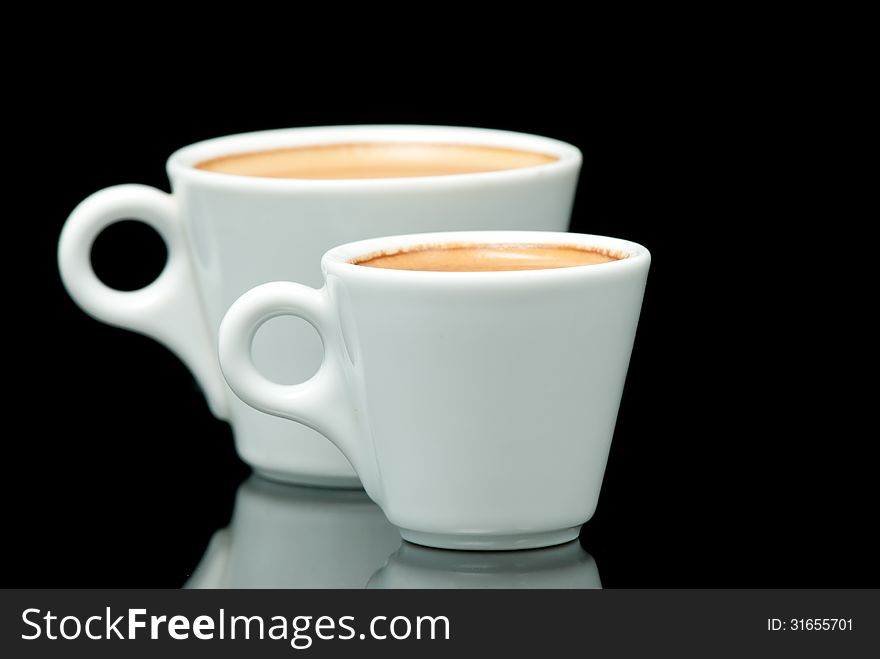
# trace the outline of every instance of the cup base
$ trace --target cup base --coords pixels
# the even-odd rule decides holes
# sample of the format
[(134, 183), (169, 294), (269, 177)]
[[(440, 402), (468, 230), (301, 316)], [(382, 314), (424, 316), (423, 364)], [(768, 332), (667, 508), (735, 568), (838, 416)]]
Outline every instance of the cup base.
[(484, 551), (499, 551), (529, 549), (553, 546), (566, 543), (579, 537), (580, 525), (564, 529), (534, 533), (524, 533), (504, 535), (452, 534), (422, 532), (399, 528), (400, 533), (404, 540), (417, 544), (435, 548), (461, 550)]
[(253, 468), (255, 474), (264, 479), (285, 484), (333, 489), (347, 489), (362, 490), (363, 486), (358, 478), (343, 476), (321, 476), (309, 474), (295, 474), (272, 470)]

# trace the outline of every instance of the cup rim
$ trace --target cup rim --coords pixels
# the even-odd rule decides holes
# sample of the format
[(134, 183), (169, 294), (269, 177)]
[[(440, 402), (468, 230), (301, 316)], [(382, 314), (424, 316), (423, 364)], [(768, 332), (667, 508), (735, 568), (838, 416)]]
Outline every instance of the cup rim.
[[(226, 188), (283, 191), (321, 190), (327, 191), (408, 189), (433, 188), (505, 181), (515, 182), (578, 168), (582, 161), (582, 153), (573, 145), (556, 139), (526, 133), (484, 128), (435, 125), (365, 124), (284, 128), (235, 134), (203, 140), (178, 149), (167, 159), (166, 168), (170, 180), (185, 179), (204, 185)], [(199, 162), (227, 154), (303, 145), (352, 142), (432, 142), (475, 144), (483, 146), (499, 146), (545, 153), (558, 157), (554, 161), (522, 168), (475, 173), (397, 178), (335, 179), (284, 179), (236, 175), (196, 169), (195, 165)]]
[[(343, 244), (328, 250), (321, 259), (323, 274), (395, 282), (411, 280), (424, 284), (429, 282), (459, 284), (466, 281), (485, 283), (519, 283), (549, 279), (568, 279), (574, 277), (600, 277), (624, 272), (648, 265), (652, 259), (648, 249), (637, 243), (623, 239), (584, 233), (535, 231), (464, 231), (427, 233), (380, 237)], [(537, 270), (454, 272), (399, 270), (367, 267), (355, 264), (349, 261), (372, 254), (397, 251), (418, 246), (452, 244), (496, 244), (501, 243), (554, 244), (607, 249), (627, 254), (625, 258), (606, 263)]]

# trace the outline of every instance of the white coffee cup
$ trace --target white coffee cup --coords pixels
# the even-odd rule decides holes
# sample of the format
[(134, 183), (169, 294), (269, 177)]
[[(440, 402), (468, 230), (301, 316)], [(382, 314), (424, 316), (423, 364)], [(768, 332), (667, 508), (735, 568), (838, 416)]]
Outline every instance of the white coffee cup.
[[(268, 413), (299, 421), (327, 435), (352, 462), (368, 493), (407, 540), (433, 547), (492, 550), (547, 546), (572, 540), (595, 510), (639, 316), (650, 260), (648, 250), (634, 243), (607, 237), (567, 233), (498, 231), (440, 233), (379, 238), (342, 245), (327, 252), (321, 261), (326, 285), (318, 290), (294, 283), (276, 282), (254, 288), (231, 306), (219, 329), (220, 364), (231, 388), (247, 403)], [(626, 257), (609, 263), (554, 269), (499, 272), (429, 272), (374, 268), (350, 263), (355, 259), (427, 245), (460, 245), (489, 243), (560, 244), (610, 250)], [(323, 365), (309, 381), (295, 385), (273, 384), (258, 371), (251, 356), (251, 341), (261, 324), (280, 315), (299, 316), (316, 326), (324, 345)]]
[[(317, 287), (321, 283), (320, 257), (327, 249), (344, 242), (385, 235), (415, 232), (478, 229), (525, 229), (563, 231), (568, 226), (581, 160), (577, 147), (534, 135), (470, 128), (419, 126), (344, 126), (277, 130), (223, 137), (188, 146), (171, 155), (166, 166), (174, 194), (139, 185), (114, 186), (91, 195), (74, 210), (63, 228), (59, 246), (59, 268), (69, 294), (85, 311), (101, 321), (149, 335), (167, 346), (189, 367), (204, 391), (214, 415), (232, 423), (238, 455), (264, 476), (297, 483), (349, 487), (359, 485), (350, 465), (333, 445), (311, 429), (252, 410), (231, 395), (218, 369), (216, 335), (223, 313), (240, 294), (266, 281), (289, 280)], [(402, 142), (485, 145), (539, 152), (555, 156), (557, 160), (527, 168), (443, 176), (341, 180), (299, 180), (230, 175), (196, 168), (197, 163), (229, 154), (296, 146), (374, 142)], [(107, 287), (95, 276), (90, 263), (91, 244), (108, 225), (125, 218), (140, 219), (155, 228), (168, 246), (168, 262), (158, 279), (140, 291), (124, 292)], [(255, 359), (262, 372), (277, 381), (299, 382), (308, 378), (320, 365), (321, 345), (311, 328), (303, 323), (266, 326), (254, 344)]]

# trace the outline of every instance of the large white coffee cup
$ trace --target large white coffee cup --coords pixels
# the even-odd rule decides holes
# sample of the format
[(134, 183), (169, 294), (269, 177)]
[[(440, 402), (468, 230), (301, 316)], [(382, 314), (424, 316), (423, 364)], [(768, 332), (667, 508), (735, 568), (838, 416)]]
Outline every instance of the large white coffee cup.
[[(218, 138), (185, 147), (169, 157), (167, 168), (173, 195), (141, 185), (113, 186), (89, 196), (70, 215), (61, 234), (58, 258), (63, 281), (72, 298), (88, 313), (104, 322), (149, 335), (170, 348), (189, 367), (204, 391), (214, 415), (232, 423), (238, 455), (264, 476), (297, 483), (349, 487), (359, 485), (352, 468), (336, 447), (310, 428), (255, 411), (231, 395), (218, 369), (216, 335), (223, 313), (238, 296), (260, 283), (284, 279), (312, 286), (321, 285), (320, 257), (326, 250), (341, 243), (377, 236), (429, 231), (484, 229), (525, 229), (563, 231), (568, 225), (582, 156), (576, 147), (544, 137), (484, 129), (422, 126), (353, 126), (277, 130)], [(374, 142), (483, 145), (538, 152), (556, 157), (552, 162), (519, 169), (440, 176), (339, 180), (287, 179), (232, 175), (196, 168), (198, 163), (226, 155), (287, 147)], [(142, 290), (127, 292), (110, 289), (93, 272), (90, 261), (91, 244), (108, 225), (125, 218), (139, 219), (155, 228), (168, 246), (168, 261), (159, 278)], [(321, 343), (307, 325), (284, 323), (265, 327), (254, 344), (255, 359), (261, 371), (274, 380), (291, 383), (306, 380), (320, 365)]]
[[(254, 408), (308, 425), (330, 438), (352, 462), (369, 494), (408, 541), (435, 547), (491, 550), (547, 546), (572, 540), (595, 511), (633, 343), (650, 261), (648, 250), (634, 243), (607, 237), (567, 233), (498, 231), (440, 233), (379, 238), (342, 245), (325, 253), (322, 263), (326, 285), (318, 290), (297, 283), (275, 282), (252, 289), (231, 306), (219, 329), (220, 364), (232, 390)], [(609, 251), (626, 258), (607, 263), (555, 269), (490, 272), (431, 272), (375, 268), (351, 263), (374, 254), (390, 254), (427, 245), (503, 244), (507, 243), (568, 245)], [(251, 341), (262, 323), (281, 315), (295, 315), (313, 324), (324, 342), (324, 363), (310, 380), (293, 386), (271, 382), (257, 370), (251, 355)]]

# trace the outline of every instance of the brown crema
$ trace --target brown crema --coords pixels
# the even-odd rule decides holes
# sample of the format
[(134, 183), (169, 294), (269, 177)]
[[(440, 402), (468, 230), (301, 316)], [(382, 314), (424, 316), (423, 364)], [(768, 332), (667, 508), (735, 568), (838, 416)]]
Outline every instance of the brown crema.
[(534, 152), (506, 148), (464, 144), (396, 143), (353, 143), (349, 144), (328, 144), (277, 149), (233, 154), (203, 161), (196, 165), (197, 169), (228, 174), (257, 177), (321, 180), (401, 178), (476, 173), (523, 168), (557, 161), (555, 156)]
[(376, 268), (416, 271), (449, 272), (515, 271), (553, 269), (607, 263), (627, 258), (623, 255), (598, 248), (582, 247), (569, 245), (504, 243), (497, 244), (432, 245), (417, 247), (393, 253), (372, 254), (352, 260), (352, 264)]

